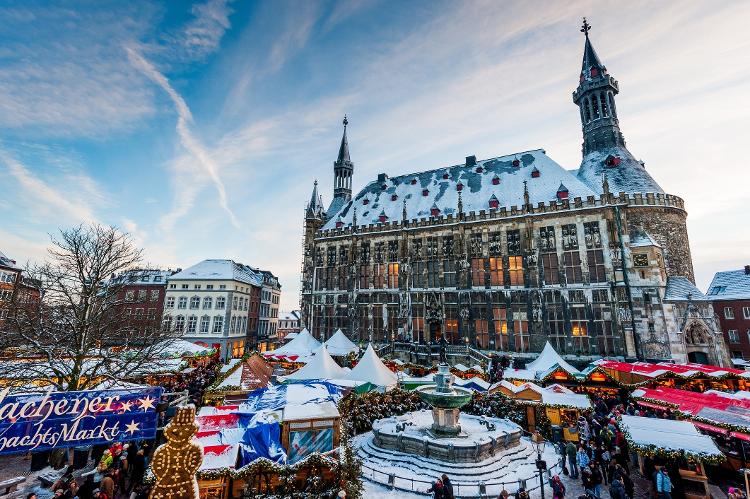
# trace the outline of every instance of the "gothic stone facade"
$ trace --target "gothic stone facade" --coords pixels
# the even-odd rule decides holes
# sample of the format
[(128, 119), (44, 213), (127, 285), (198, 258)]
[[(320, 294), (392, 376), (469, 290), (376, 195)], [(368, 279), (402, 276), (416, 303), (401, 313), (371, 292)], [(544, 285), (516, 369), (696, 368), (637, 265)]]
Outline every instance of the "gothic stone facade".
[(620, 88), (601, 63), (587, 35), (579, 87), (572, 97), (580, 109), (584, 139), (582, 163), (577, 171), (565, 170), (539, 149), (481, 161), (470, 155), (464, 164), (390, 178), (383, 173), (352, 198), (351, 181), (353, 170), (345, 127), (338, 158), (334, 164), (335, 187), (332, 205), (325, 211), (316, 184), (306, 211), (301, 303), (302, 323), (323, 340), (339, 327), (355, 341), (389, 342), (395, 339), (430, 342), (443, 338), (452, 343), (522, 355), (538, 353), (548, 340), (561, 353), (584, 359), (609, 356), (655, 360), (704, 361), (724, 366), (728, 361), (721, 334), (694, 286), (683, 199), (665, 193), (627, 149), (619, 126), (614, 99)]

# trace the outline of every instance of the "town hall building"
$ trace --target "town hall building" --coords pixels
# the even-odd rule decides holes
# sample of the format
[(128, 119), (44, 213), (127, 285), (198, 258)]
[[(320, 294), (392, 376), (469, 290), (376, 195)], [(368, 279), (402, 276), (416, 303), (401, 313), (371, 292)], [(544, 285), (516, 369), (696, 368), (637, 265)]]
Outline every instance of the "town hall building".
[(584, 21), (585, 46), (579, 81), (572, 98), (580, 113), (583, 136), (582, 160), (578, 170), (566, 170), (539, 148), (481, 160), (469, 155), (463, 164), (392, 176), (382, 173), (353, 195), (352, 184), (354, 169), (346, 133), (347, 119), (334, 169), (334, 197), (326, 210), (316, 182), (306, 210), (301, 305), (302, 323), (317, 337), (324, 340), (340, 327), (353, 341), (382, 343), (404, 341), (431, 343), (441, 339), (483, 350), (527, 357), (541, 351), (548, 340), (560, 354), (582, 360), (601, 357), (729, 364), (723, 337), (707, 298), (695, 287), (683, 199), (665, 191), (626, 147), (615, 100), (620, 86), (598, 57), (589, 37), (590, 26)]

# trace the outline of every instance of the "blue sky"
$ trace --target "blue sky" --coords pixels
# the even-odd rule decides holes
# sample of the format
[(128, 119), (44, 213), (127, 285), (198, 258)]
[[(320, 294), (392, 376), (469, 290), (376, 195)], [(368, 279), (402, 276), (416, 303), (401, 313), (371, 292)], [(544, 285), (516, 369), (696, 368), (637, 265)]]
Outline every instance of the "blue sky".
[(317, 177), (327, 204), (332, 196), (332, 165), (339, 147), (342, 114), (348, 113), (355, 191), (380, 172), (399, 174), (460, 163), (467, 154), (487, 158), (540, 147), (566, 168), (577, 168), (580, 161), (580, 123), (570, 95), (577, 84), (583, 45), (579, 19), (586, 14), (593, 26), (592, 41), (611, 74), (620, 81), (619, 115), (628, 146), (666, 191), (684, 197), (698, 283), (704, 290), (714, 272), (750, 263), (746, 153), (750, 82), (746, 28), (749, 2), (654, 2), (352, 1), (348, 2), (211, 0), (195, 2), (0, 2), (0, 172), (0, 250), (21, 262), (43, 259), (49, 232), (87, 220), (113, 224), (132, 232), (151, 264), (184, 268), (204, 258), (232, 258), (279, 274), (284, 289), (281, 307), (291, 309), (298, 300), (303, 208)]

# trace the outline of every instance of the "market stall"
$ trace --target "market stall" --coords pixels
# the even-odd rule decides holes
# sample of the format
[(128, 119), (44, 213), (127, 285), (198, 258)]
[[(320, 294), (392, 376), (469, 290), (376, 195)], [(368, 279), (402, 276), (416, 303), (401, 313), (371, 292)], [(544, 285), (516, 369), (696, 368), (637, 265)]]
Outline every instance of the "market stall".
[(642, 387), (654, 387), (663, 386), (699, 392), (714, 390), (729, 392), (749, 389), (748, 380), (750, 380), (750, 371), (735, 368), (714, 366), (690, 363), (680, 364), (665, 362), (657, 363), (639, 362), (629, 363), (602, 359), (593, 364), (622, 386), (631, 388)]
[(631, 451), (637, 454), (640, 472), (650, 477), (649, 465), (657, 467), (663, 466), (676, 471), (669, 475), (673, 478), (673, 483), (680, 492), (680, 496), (689, 499), (710, 499), (711, 496), (708, 489), (708, 478), (705, 473), (704, 463), (716, 464), (724, 460), (724, 456), (710, 437), (699, 433), (691, 422), (623, 415), (619, 419), (618, 424), (624, 435)]
[(363, 355), (356, 365), (347, 375), (348, 379), (358, 382), (372, 384), (373, 386), (380, 387), (384, 390), (389, 390), (395, 387), (398, 382), (397, 374), (391, 370), (384, 364), (370, 344)]
[(222, 369), (219, 377), (206, 391), (204, 395), (204, 404), (230, 404), (241, 400), (245, 400), (250, 392), (268, 385), (273, 372), (272, 366), (258, 353), (253, 353), (248, 358), (232, 364), (227, 370)]
[(323, 342), (331, 356), (344, 357), (353, 354), (357, 354), (360, 352), (360, 348), (355, 344), (345, 335), (341, 329), (337, 329), (335, 333), (327, 340)]
[(270, 360), (274, 360), (289, 363), (306, 363), (312, 357), (314, 353), (321, 345), (319, 341), (313, 337), (307, 329), (303, 329), (296, 337), (284, 345), (274, 350), (263, 352), (264, 357)]
[(521, 369), (508, 369), (504, 371), (503, 378), (519, 385), (528, 382), (533, 382), (540, 385), (544, 385), (548, 383), (565, 383), (577, 386), (580, 381), (581, 375), (580, 371), (563, 359), (555, 350), (548, 341), (539, 356), (533, 361), (527, 364), (525, 368)]

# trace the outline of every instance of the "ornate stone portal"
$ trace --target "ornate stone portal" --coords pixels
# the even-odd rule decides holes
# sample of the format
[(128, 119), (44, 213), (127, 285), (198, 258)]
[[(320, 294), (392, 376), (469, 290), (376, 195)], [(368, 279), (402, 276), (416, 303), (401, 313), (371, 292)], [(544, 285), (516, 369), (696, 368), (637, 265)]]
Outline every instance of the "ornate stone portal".
[(149, 495), (149, 499), (199, 499), (199, 489), (196, 477), (196, 473), (202, 463), (202, 450), (199, 444), (193, 442), (192, 438), (199, 427), (195, 422), (195, 405), (189, 405), (177, 408), (176, 414), (165, 428), (164, 433), (168, 443), (159, 446), (155, 451), (152, 464), (152, 471), (157, 479)]

